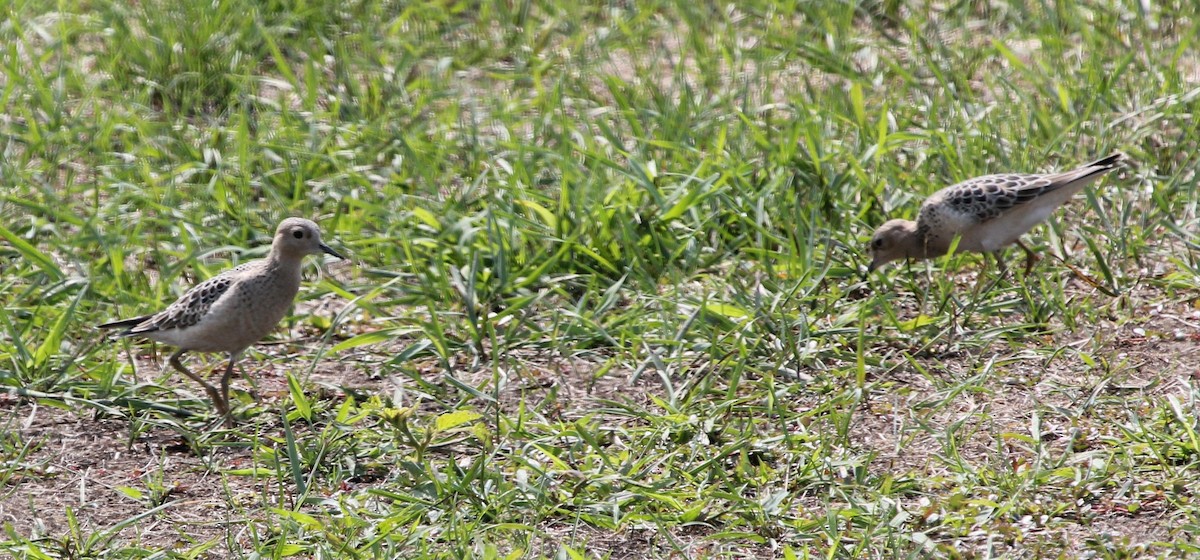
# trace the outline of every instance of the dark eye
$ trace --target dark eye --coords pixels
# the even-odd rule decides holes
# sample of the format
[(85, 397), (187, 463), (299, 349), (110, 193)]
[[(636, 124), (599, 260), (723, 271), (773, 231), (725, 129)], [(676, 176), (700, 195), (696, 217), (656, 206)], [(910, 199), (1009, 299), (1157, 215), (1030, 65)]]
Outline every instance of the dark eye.
[(878, 249), (882, 247), (883, 243), (883, 239), (882, 238), (878, 238), (873, 240), (872, 245), (873, 248)]
[(304, 234), (302, 230), (298, 230), (294, 231), (293, 236), (298, 239), (302, 239), (304, 236)]

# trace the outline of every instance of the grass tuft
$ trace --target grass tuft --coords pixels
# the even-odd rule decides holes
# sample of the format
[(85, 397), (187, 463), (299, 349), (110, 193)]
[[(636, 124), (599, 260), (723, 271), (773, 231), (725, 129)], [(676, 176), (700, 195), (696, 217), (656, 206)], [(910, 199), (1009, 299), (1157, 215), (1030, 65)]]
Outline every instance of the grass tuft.
[[(0, 549), (15, 557), (646, 558), (998, 556), (1162, 556), (1195, 552), (1198, 383), (1190, 357), (1200, 335), (1197, 168), (1197, 7), (1180, 3), (958, 4), (909, 6), (902, 3), (488, 2), (53, 2), (30, 0), (10, 5), (0, 33), (0, 417)], [(309, 265), (293, 315), (243, 359), (233, 393), (238, 426), (218, 430), (198, 389), (162, 367), (164, 347), (106, 340), (91, 325), (156, 310), (194, 283), (266, 253), (270, 229), (285, 216), (311, 217), (353, 262)], [(1119, 150), (1127, 161), (1023, 239), (1045, 257), (1026, 275), (1017, 250), (1001, 256), (1011, 274), (978, 255), (957, 255), (865, 273), (867, 236), (887, 218), (912, 218), (923, 199), (943, 186), (981, 174), (1069, 169)]]

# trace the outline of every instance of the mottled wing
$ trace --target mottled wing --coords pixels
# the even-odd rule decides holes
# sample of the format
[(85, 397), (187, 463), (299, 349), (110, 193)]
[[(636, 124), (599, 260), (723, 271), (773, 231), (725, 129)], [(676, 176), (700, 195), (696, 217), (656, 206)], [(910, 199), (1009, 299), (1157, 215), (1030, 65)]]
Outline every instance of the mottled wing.
[(236, 273), (243, 267), (237, 267), (201, 283), (191, 289), (168, 307), (123, 334), (132, 335), (164, 330), (185, 328), (199, 323), (217, 301), (236, 283)]
[(984, 222), (995, 218), (1018, 206), (1032, 201), (1049, 191), (1063, 186), (1044, 175), (1026, 174), (1000, 174), (980, 177), (963, 182), (948, 188), (942, 194), (943, 203), (953, 212), (973, 218), (978, 222)]

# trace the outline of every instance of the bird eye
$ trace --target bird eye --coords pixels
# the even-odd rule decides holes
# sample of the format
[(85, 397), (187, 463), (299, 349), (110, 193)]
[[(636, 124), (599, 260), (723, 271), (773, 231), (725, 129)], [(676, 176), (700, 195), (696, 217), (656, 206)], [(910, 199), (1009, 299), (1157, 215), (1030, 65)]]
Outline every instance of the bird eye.
[(878, 249), (882, 247), (883, 243), (883, 239), (881, 238), (877, 238), (872, 241), (872, 246), (873, 248)]
[(303, 239), (304, 235), (303, 231), (299, 230), (295, 230), (297, 231), (294, 231), (293, 236), (298, 239)]

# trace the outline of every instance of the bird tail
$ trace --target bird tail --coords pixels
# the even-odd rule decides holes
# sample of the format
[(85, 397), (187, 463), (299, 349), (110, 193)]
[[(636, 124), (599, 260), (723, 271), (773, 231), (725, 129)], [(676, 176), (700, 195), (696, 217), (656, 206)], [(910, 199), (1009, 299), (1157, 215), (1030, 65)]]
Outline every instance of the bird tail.
[(1073, 170), (1060, 173), (1050, 177), (1054, 186), (1047, 190), (1053, 190), (1071, 185), (1080, 186), (1088, 184), (1096, 180), (1101, 176), (1117, 168), (1123, 157), (1121, 153), (1117, 152)]
[(128, 331), (150, 318), (152, 315), (143, 316), (127, 319), (110, 322), (99, 325), (95, 328), (103, 329), (122, 328), (127, 331), (119, 335), (131, 334)]
[(1103, 158), (1082, 166), (1082, 169), (1101, 168), (1105, 171), (1115, 168), (1123, 158), (1123, 154), (1118, 151)]

